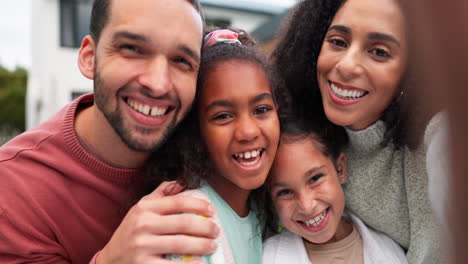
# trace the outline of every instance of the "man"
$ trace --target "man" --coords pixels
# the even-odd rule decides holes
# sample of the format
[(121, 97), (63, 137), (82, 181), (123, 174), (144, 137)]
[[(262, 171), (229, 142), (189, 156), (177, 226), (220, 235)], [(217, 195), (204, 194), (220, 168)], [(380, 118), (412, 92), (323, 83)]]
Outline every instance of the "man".
[[(95, 0), (91, 21), (91, 35), (84, 38), (79, 53), (78, 67), (84, 76), (94, 80), (94, 95), (83, 96), (67, 106), (48, 121), (10, 141), (0, 149), (0, 263), (89, 263), (108, 263), (159, 262), (165, 253), (206, 255), (214, 251), (214, 239), (218, 231), (214, 224), (194, 215), (212, 216), (214, 210), (204, 201), (167, 195), (179, 192), (183, 187), (173, 184), (164, 183), (152, 193), (137, 201), (142, 195), (142, 175), (143, 167), (150, 153), (157, 148), (188, 111), (194, 98), (202, 38), (202, 22), (198, 2), (193, 0)], [(194, 214), (176, 214), (180, 212), (186, 212)]]

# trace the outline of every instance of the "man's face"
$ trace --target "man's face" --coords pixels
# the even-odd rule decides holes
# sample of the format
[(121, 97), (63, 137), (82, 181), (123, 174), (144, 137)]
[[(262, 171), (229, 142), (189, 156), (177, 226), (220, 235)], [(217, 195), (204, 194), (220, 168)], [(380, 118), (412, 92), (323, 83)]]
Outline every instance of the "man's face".
[(111, 5), (109, 21), (103, 30), (95, 51), (94, 74), (95, 104), (125, 144), (132, 150), (144, 152), (154, 150), (181, 120), (189, 109), (194, 99), (202, 39), (202, 18), (187, 0), (139, 0), (137, 5), (133, 0), (114, 0)]

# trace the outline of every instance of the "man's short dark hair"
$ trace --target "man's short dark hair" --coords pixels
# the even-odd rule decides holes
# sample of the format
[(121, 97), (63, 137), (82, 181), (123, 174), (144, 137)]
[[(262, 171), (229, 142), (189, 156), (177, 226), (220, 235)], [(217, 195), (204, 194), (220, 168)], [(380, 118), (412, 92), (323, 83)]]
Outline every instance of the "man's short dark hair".
[[(109, 19), (110, 11), (111, 0), (95, 0), (93, 4), (90, 25), (90, 33), (96, 42), (98, 42), (102, 31)], [(197, 11), (201, 16), (201, 8), (199, 0), (187, 0)]]

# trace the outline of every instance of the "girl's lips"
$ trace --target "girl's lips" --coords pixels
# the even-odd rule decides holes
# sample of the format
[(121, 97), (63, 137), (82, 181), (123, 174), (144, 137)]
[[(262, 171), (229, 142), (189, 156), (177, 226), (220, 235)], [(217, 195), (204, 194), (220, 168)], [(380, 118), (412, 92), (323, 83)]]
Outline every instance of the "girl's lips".
[(329, 219), (329, 214), (330, 208), (327, 208), (325, 214), (325, 215), (318, 225), (314, 226), (310, 225), (308, 225), (303, 221), (297, 221), (302, 228), (309, 232), (318, 232), (322, 230), (327, 226)]
[(256, 170), (260, 168), (264, 157), (265, 151), (265, 149), (261, 149), (259, 155), (255, 157), (251, 157), (247, 158), (243, 157), (241, 158), (236, 155), (233, 155), (234, 164), (243, 170), (248, 171), (252, 171)]
[[(329, 81), (328, 84), (328, 89), (330, 98), (334, 103), (338, 105), (345, 106), (357, 103), (361, 101), (368, 93), (368, 92), (363, 90), (357, 89), (352, 89), (344, 88), (344, 86)], [(346, 97), (338, 95), (338, 91), (344, 91), (344, 93), (351, 94), (350, 96), (346, 96)]]

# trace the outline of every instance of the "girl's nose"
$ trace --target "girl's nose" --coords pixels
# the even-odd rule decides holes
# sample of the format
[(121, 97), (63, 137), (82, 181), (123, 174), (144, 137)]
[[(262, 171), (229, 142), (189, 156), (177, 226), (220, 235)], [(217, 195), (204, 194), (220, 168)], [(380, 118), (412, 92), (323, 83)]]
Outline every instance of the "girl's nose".
[(314, 207), (315, 207), (316, 201), (314, 196), (312, 193), (308, 193), (302, 192), (304, 193), (299, 193), (297, 197), (297, 206), (300, 211), (304, 213), (311, 213)]
[(235, 133), (235, 138), (239, 141), (250, 141), (254, 140), (258, 137), (260, 133), (260, 129), (256, 121), (253, 117), (249, 116), (247, 117), (243, 117), (239, 119)]

